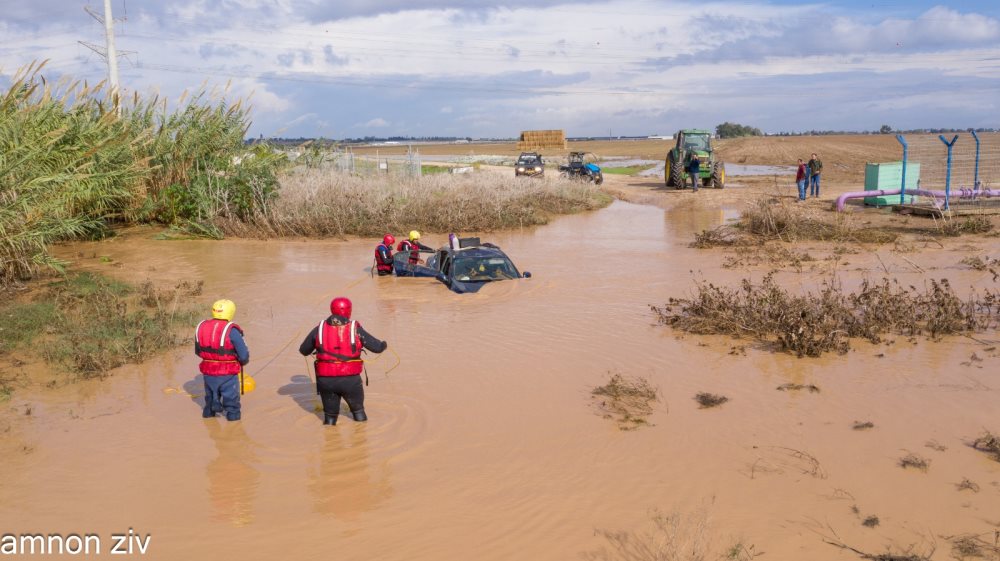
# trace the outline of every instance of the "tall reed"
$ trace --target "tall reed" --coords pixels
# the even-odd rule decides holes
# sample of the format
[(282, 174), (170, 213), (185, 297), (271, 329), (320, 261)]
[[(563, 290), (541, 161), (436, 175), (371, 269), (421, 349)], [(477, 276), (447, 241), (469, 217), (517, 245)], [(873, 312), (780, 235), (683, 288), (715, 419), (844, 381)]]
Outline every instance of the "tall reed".
[(243, 102), (228, 103), (223, 96), (201, 89), (173, 110), (159, 97), (145, 99), (136, 95), (121, 102), (120, 113), (109, 103), (102, 84), (94, 86), (75, 80), (46, 81), (42, 73), (46, 63), (33, 63), (16, 72), (8, 89), (0, 93), (0, 289), (28, 278), (41, 267), (61, 268), (61, 264), (47, 253), (48, 245), (57, 241), (105, 234), (110, 223), (141, 221), (172, 223), (193, 221), (208, 222), (219, 216), (243, 219), (266, 210), (278, 187), (276, 174), (285, 157), (261, 145), (249, 150), (243, 142), (250, 116)]

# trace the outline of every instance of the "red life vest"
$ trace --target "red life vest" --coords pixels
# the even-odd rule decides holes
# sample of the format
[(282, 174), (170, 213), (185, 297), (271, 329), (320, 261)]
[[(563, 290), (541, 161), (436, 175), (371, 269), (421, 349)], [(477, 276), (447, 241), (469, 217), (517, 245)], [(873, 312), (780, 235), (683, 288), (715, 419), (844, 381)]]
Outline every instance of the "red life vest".
[(315, 371), (317, 376), (348, 376), (361, 374), (363, 367), (363, 361), (360, 357), (363, 347), (363, 343), (357, 333), (357, 323), (352, 321), (345, 325), (332, 325), (325, 320), (319, 324), (314, 344), (316, 351)]
[(409, 257), (409, 264), (417, 264), (419, 260), (419, 247), (414, 244), (408, 240), (403, 240), (398, 244), (397, 251), (402, 252), (406, 251), (410, 252)]
[[(376, 270), (382, 273), (391, 273), (393, 269), (392, 251), (392, 247), (387, 247), (383, 244), (379, 244), (375, 251), (375, 258)], [(387, 260), (383, 262), (381, 255), (380, 248), (384, 248), (389, 256)]]
[(242, 330), (237, 324), (218, 319), (210, 319), (201, 322), (196, 329), (196, 353), (202, 360), (199, 366), (200, 371), (203, 375), (214, 376), (232, 375), (240, 373), (241, 368), (235, 348), (229, 338), (229, 329), (236, 329), (242, 334)]

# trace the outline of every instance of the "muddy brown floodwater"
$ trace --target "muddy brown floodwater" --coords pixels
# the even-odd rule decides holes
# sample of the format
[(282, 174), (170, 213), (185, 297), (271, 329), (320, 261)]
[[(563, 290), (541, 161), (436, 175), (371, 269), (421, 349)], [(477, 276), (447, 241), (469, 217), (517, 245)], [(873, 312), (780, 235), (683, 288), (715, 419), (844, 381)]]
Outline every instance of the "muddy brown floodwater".
[[(849, 355), (800, 360), (727, 338), (683, 336), (654, 324), (648, 305), (688, 294), (696, 277), (733, 285), (748, 272), (722, 268), (723, 253), (688, 248), (693, 232), (719, 224), (733, 214), (716, 210), (672, 210), (619, 202), (597, 212), (558, 218), (545, 227), (490, 236), (534, 279), (493, 284), (476, 294), (456, 295), (432, 279), (369, 278), (373, 241), (159, 241), (138, 237), (60, 248), (61, 256), (96, 252), (124, 265), (116, 274), (132, 279), (205, 280), (204, 307), (219, 296), (235, 299), (251, 352), (258, 390), (244, 398), (244, 421), (201, 420), (196, 358), (187, 346), (99, 381), (17, 392), (8, 409), (33, 412), (12, 424), (7, 439), (24, 445), (0, 461), (0, 528), (7, 533), (116, 533), (132, 529), (152, 536), (147, 559), (576, 559), (606, 543), (595, 530), (641, 532), (654, 512), (708, 513), (707, 534), (714, 545), (752, 544), (769, 559), (853, 559), (857, 556), (822, 542), (833, 535), (862, 550), (881, 552), (887, 546), (938, 542), (938, 557), (948, 554), (944, 536), (991, 531), (1000, 520), (1000, 466), (966, 445), (985, 428), (999, 430), (997, 358), (969, 338), (856, 346)], [(342, 419), (333, 429), (321, 426), (309, 372), (296, 349), (305, 332), (325, 316), (330, 298), (342, 294), (353, 298), (355, 317), (400, 355), (399, 367), (390, 352), (368, 364), (367, 425)], [(625, 433), (595, 412), (589, 391), (607, 381), (609, 372), (645, 377), (661, 391), (649, 426)], [(692, 397), (701, 390), (726, 395), (730, 401), (716, 409), (699, 410)], [(901, 469), (897, 461), (909, 451), (932, 460), (928, 472)], [(806, 288), (818, 286), (822, 273), (783, 274), (784, 281)], [(947, 272), (957, 286), (987, 274), (953, 268)], [(787, 382), (817, 385), (821, 393), (775, 391)], [(893, 274), (911, 282), (923, 279), (895, 260)], [(947, 265), (959, 259), (943, 250), (925, 257)], [(981, 491), (958, 491), (954, 485), (967, 476)], [(874, 530), (860, 525), (867, 514), (880, 517)], [(854, 421), (873, 421), (872, 430), (852, 431)], [(437, 245), (445, 238), (427, 234), (425, 242)], [(984, 360), (962, 366), (975, 351)], [(943, 451), (925, 447), (932, 440), (946, 447)]]

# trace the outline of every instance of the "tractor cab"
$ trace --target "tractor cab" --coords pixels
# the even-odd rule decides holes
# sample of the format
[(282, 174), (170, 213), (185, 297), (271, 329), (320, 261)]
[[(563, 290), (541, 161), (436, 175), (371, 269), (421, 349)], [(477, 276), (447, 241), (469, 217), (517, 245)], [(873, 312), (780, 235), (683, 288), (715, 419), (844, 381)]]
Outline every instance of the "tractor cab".
[(704, 187), (724, 188), (725, 182), (725, 167), (714, 152), (711, 141), (712, 131), (697, 129), (686, 129), (678, 132), (676, 136), (676, 144), (668, 153), (665, 159), (664, 180), (666, 186), (679, 189), (684, 187), (689, 178), (688, 165), (691, 161), (692, 154), (697, 154), (700, 164), (698, 174), (698, 179)]

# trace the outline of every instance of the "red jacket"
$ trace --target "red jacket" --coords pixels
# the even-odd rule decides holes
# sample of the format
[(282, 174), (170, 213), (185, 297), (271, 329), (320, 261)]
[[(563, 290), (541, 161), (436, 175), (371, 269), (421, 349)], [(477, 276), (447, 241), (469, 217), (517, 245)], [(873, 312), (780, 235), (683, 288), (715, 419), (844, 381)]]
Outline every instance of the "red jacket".
[(363, 342), (357, 332), (357, 322), (351, 321), (344, 325), (332, 325), (324, 320), (318, 327), (314, 343), (316, 351), (315, 372), (317, 376), (348, 376), (361, 374), (363, 367), (363, 361), (360, 357), (363, 347)]
[(397, 247), (397, 251), (402, 252), (406, 251), (409, 252), (409, 264), (417, 264), (419, 260), (419, 247), (408, 240), (402, 240)]
[(196, 330), (196, 353), (202, 360), (199, 366), (200, 371), (203, 375), (218, 376), (238, 374), (241, 368), (235, 348), (229, 337), (229, 329), (237, 329), (241, 335), (242, 330), (237, 324), (218, 319), (211, 319), (200, 322)]

